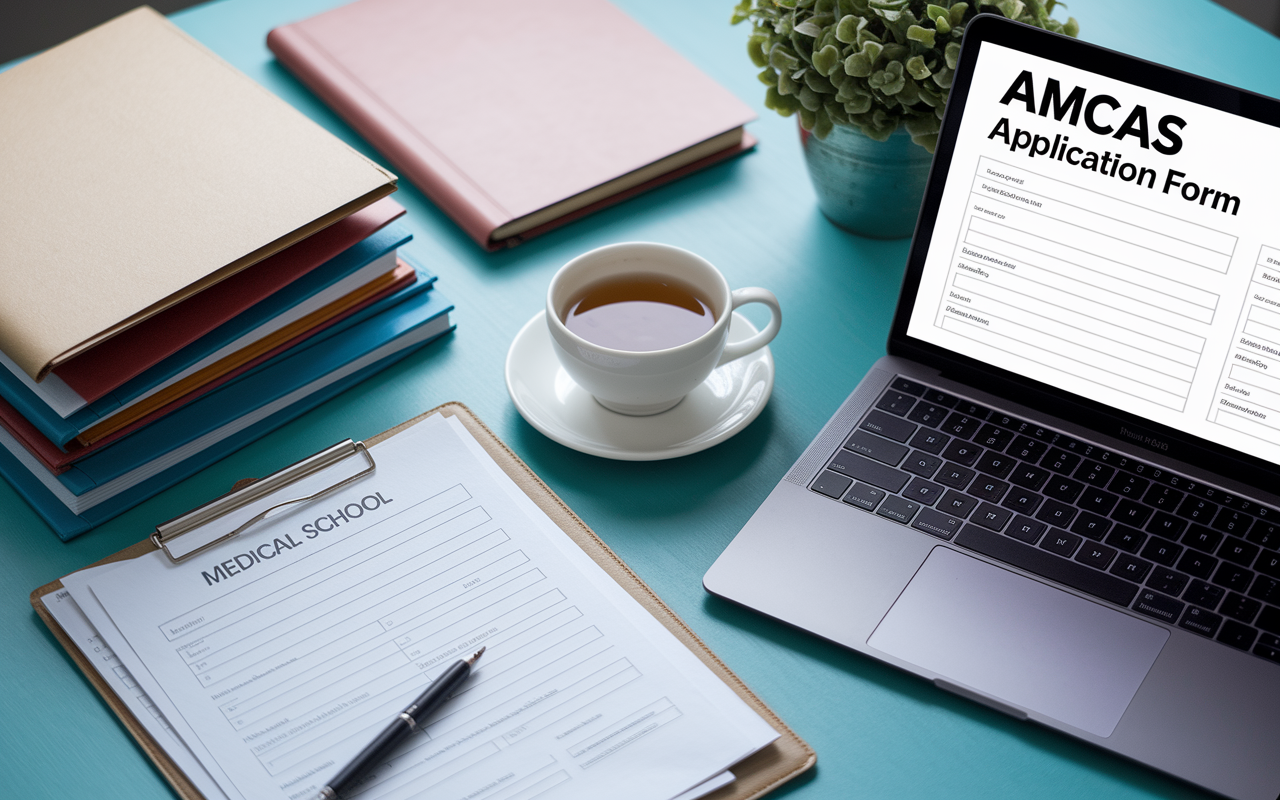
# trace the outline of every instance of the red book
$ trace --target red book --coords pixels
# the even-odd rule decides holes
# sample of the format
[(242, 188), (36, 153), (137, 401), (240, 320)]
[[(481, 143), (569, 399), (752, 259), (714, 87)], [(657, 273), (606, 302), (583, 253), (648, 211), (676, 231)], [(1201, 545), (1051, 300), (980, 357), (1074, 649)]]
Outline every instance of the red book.
[(405, 213), (405, 209), (392, 199), (383, 198), (280, 252), (226, 279), (122, 332), (56, 368), (52, 371), (87, 402), (93, 402), (126, 382), (367, 237)]
[(509, 245), (750, 148), (755, 142), (741, 127), (755, 117), (751, 109), (606, 0), (448, 2), (444, 0), (362, 0), (271, 31), (266, 42), (277, 58), (482, 246), (491, 249)]
[(63, 474), (77, 461), (153, 422), (210, 392), (387, 296), (413, 283), (417, 277), (414, 268), (397, 259), (397, 266), (390, 278), (377, 292), (344, 309), (338, 314), (328, 318), (247, 362), (146, 415), (142, 418), (90, 445), (70, 442), (65, 452), (45, 436), (8, 402), (0, 398), (0, 425), (12, 435), (54, 475)]

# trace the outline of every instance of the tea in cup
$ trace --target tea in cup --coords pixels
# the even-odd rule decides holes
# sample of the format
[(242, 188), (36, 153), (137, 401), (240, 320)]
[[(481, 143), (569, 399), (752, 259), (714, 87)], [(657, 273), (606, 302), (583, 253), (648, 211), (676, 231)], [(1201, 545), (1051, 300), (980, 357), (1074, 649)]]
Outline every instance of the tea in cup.
[[(611, 411), (638, 416), (657, 414), (674, 407), (718, 366), (758, 350), (775, 338), (781, 323), (780, 304), (771, 292), (758, 288), (731, 290), (724, 276), (706, 260), (686, 250), (665, 244), (632, 242), (601, 247), (573, 259), (557, 272), (548, 289), (545, 314), (556, 356), (571, 378)], [(772, 316), (765, 329), (741, 342), (727, 343), (733, 309), (752, 301), (766, 305)]]

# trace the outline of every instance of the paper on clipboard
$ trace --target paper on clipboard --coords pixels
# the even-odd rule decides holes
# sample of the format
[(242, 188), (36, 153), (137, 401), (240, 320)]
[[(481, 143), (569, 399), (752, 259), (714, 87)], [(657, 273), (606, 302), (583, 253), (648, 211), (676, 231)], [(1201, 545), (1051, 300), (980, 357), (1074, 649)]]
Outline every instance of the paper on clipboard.
[(311, 507), (284, 511), (188, 565), (175, 566), (159, 553), (149, 554), (87, 581), (128, 645), (227, 775), (231, 796), (297, 798), (313, 792), (464, 647), (484, 641), (491, 649), (468, 685), (407, 750), (365, 784), (361, 797), (407, 797), (429, 784), (437, 793), (513, 799), (552, 789), (546, 797), (672, 797), (712, 778), (777, 736), (773, 730), (705, 668), (675, 639), (642, 610), (654, 630), (644, 630), (602, 587), (618, 587), (608, 576), (586, 577), (595, 563), (574, 563), (464, 441), (465, 432), (435, 416), (375, 446), (378, 471)]

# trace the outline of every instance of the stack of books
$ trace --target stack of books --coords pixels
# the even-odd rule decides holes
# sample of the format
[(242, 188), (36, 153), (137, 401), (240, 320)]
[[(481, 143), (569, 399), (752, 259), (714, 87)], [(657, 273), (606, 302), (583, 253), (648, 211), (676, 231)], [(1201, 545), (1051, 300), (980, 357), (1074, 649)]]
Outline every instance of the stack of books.
[(106, 521), (451, 330), (451, 303), (432, 288), (436, 278), (401, 252), (412, 236), (396, 220), (405, 212), (390, 196), (397, 179), (246, 78), (149, 8), (137, 9), (0, 74), (0, 174), (5, 176), (0, 213), (6, 224), (0, 246), (0, 472), (65, 540)]

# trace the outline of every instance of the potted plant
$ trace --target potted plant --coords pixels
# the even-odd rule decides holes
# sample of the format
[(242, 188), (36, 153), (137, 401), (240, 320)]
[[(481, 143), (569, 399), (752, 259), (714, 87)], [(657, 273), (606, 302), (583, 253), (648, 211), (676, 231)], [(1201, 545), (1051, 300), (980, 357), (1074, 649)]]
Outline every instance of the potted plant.
[(1061, 23), (1050, 16), (1058, 0), (997, 0), (991, 3), (909, 0), (740, 0), (731, 22), (753, 21), (748, 52), (766, 86), (765, 105), (786, 117), (798, 113), (805, 158), (823, 213), (840, 226), (857, 233), (882, 238), (898, 238), (912, 233), (966, 23), (979, 13), (987, 12), (1074, 37), (1079, 29), (1073, 17)]

